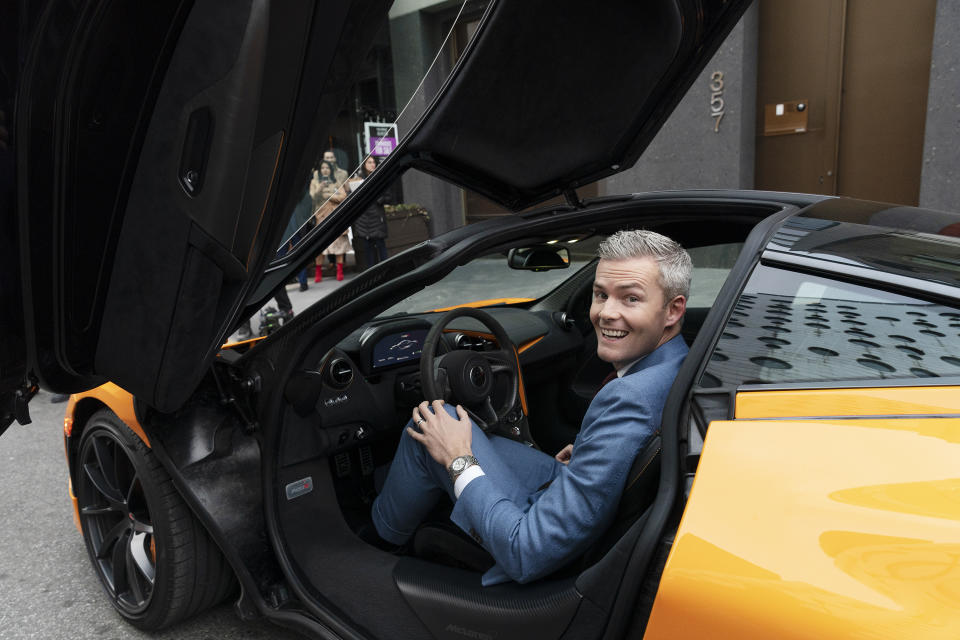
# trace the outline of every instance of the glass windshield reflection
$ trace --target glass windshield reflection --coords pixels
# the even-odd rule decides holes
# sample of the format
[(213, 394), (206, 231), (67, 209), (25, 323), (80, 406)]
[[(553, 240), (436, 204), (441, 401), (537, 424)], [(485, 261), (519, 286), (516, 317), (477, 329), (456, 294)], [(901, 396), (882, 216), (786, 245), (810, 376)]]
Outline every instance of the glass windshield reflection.
[[(395, 2), (383, 24), (368, 55), (359, 78), (348, 93), (348, 98), (326, 136), (323, 148), (317, 150), (316, 160), (303, 193), (289, 218), (277, 256), (282, 258), (295, 247), (351, 193), (359, 189), (376, 165), (390, 155), (417, 121), (449, 75), (476, 29), (488, 1), (468, 1), (449, 7), (447, 2), (416, 2), (408, 1)], [(338, 261), (353, 250), (346, 232), (334, 242), (333, 250), (325, 249), (323, 254), (337, 256)], [(396, 202), (402, 201), (402, 193), (398, 193)]]

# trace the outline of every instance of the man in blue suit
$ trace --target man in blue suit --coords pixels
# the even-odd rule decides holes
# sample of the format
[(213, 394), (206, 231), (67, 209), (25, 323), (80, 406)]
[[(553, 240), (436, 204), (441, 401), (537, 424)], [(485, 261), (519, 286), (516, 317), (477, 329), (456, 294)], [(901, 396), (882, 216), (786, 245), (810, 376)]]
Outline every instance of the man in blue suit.
[(597, 355), (614, 366), (618, 377), (603, 386), (589, 406), (576, 440), (553, 457), (512, 440), (483, 433), (458, 405), (455, 410), (439, 400), (415, 407), (382, 491), (374, 503), (372, 515), (377, 534), (392, 544), (404, 544), (445, 492), (455, 501), (450, 519), (485, 547), (497, 563), (483, 577), (484, 586), (512, 580), (523, 583), (544, 576), (578, 556), (596, 541), (613, 519), (633, 460), (660, 426), (660, 417), (668, 392), (688, 349), (680, 334), (692, 269), (690, 257), (676, 242), (652, 231), (620, 231), (600, 243), (590, 315), (598, 339)]

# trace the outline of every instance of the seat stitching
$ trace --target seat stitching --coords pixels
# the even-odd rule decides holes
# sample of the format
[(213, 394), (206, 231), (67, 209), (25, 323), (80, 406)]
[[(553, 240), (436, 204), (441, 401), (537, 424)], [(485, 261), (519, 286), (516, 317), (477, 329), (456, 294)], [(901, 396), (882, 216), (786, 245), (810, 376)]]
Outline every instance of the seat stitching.
[(658, 448), (650, 459), (638, 473), (634, 477), (626, 487), (625, 491), (630, 489), (643, 474), (644, 472), (656, 458), (663, 448), (659, 447)]

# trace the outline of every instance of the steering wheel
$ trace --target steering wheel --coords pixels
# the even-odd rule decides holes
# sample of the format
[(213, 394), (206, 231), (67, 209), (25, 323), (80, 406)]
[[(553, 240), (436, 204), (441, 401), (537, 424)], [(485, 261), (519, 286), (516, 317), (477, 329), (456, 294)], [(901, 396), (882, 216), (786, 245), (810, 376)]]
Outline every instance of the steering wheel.
[[(421, 384), (427, 400), (442, 399), (446, 402), (457, 402), (463, 406), (473, 421), (484, 431), (494, 430), (501, 425), (505, 426), (511, 423), (507, 418), (518, 404), (520, 375), (515, 347), (503, 327), (489, 314), (478, 309), (464, 307), (448, 311), (428, 332), (423, 344), (420, 363)], [(492, 333), (498, 344), (498, 350), (479, 352), (468, 350), (455, 350), (436, 357), (443, 331), (451, 321), (462, 317), (469, 317), (478, 321)], [(505, 398), (495, 407), (493, 403), (494, 376), (498, 374), (505, 374), (509, 381), (509, 388)], [(519, 430), (514, 430), (513, 437), (519, 434)]]

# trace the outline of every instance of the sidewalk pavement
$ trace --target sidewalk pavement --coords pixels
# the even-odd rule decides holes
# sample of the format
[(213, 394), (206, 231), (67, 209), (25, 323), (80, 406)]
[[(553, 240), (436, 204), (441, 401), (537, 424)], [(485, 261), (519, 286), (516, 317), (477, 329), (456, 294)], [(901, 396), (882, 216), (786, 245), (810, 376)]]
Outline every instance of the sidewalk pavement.
[[(311, 268), (308, 273), (308, 289), (304, 291), (299, 291), (299, 283), (287, 284), (286, 289), (293, 307), (294, 315), (298, 314), (314, 303), (357, 276), (356, 269), (351, 266), (345, 273), (344, 281), (337, 281), (334, 272), (328, 267), (324, 274), (323, 279), (320, 283), (314, 283), (314, 275)], [(253, 337), (259, 336), (260, 318), (259, 310), (251, 317), (250, 321)], [(262, 308), (271, 307), (276, 309), (278, 305), (271, 297)], [(228, 341), (238, 341), (242, 339), (235, 331), (230, 337)]]

